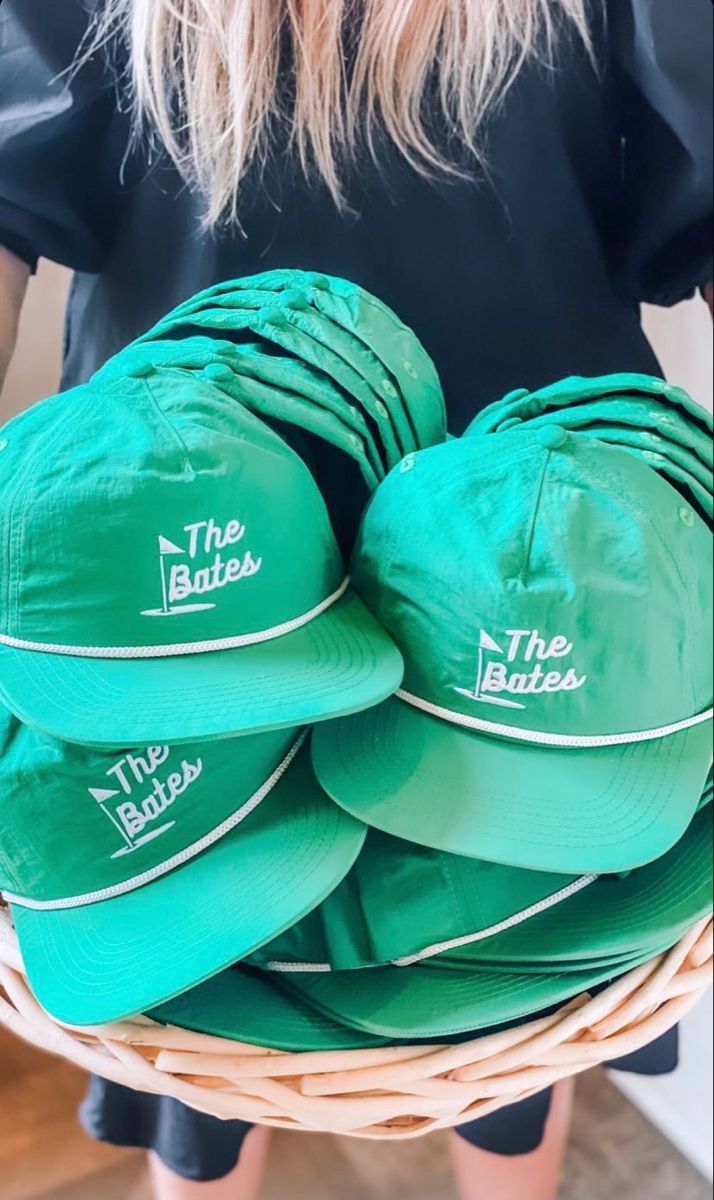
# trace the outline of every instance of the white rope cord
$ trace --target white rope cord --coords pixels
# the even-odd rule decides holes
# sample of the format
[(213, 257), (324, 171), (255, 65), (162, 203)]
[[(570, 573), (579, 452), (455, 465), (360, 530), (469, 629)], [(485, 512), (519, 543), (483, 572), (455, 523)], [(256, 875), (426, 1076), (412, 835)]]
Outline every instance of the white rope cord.
[(439, 706), (401, 689), (396, 694), (400, 700), (428, 714), (465, 728), (526, 743), (561, 748), (600, 748), (641, 743), (661, 739), (711, 721), (714, 712), (712, 708), (690, 718), (651, 730), (609, 735), (573, 736), (530, 730), (468, 716)]
[(249, 634), (199, 642), (181, 643), (157, 646), (121, 647), (108, 647), (76, 646), (23, 640), (0, 633), (0, 644), (16, 649), (56, 655), (86, 658), (125, 660), (158, 658), (207, 653), (255, 645), (279, 638), (300, 629), (325, 612), (344, 596), (350, 585), (350, 577), (346, 578), (336, 591), (305, 614), (264, 631)]
[(67, 910), (91, 905), (115, 898), (139, 889), (165, 875), (198, 856), (236, 829), (263, 801), (273, 790), (290, 766), (304, 744), (309, 731), (304, 731), (288, 753), (269, 778), (238, 810), (210, 832), (187, 848), (155, 867), (125, 882), (101, 890), (70, 898), (48, 901), (38, 901), (7, 892), (3, 892), (4, 899), (12, 904), (35, 911), (54, 911)]
[(414, 955), (395, 960), (393, 965), (403, 967), (414, 965), (428, 958), (475, 944), (512, 929), (568, 900), (598, 880), (598, 875), (589, 874), (580, 878), (550, 897), (536, 903), (520, 913), (478, 933), (437, 943)]
[[(566, 901), (598, 880), (599, 876), (590, 874), (581, 877), (551, 896), (508, 918), (484, 930), (434, 944), (413, 955), (394, 960), (389, 965), (397, 967), (408, 967), (433, 957), (489, 939), (494, 936), (512, 929)], [(271, 962), (262, 969), (276, 973), (331, 973), (333, 969), (330, 964), (285, 963)]]

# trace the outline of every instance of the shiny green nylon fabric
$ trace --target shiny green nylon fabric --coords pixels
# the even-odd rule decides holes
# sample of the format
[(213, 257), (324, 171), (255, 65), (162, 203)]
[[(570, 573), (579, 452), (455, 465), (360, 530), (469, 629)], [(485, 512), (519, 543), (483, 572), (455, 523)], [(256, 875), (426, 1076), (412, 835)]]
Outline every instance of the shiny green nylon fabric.
[[(537, 970), (616, 964), (647, 948), (654, 952), (712, 911), (712, 819), (710, 810), (697, 817), (679, 844), (659, 861), (631, 873), (626, 879), (603, 877), (574, 893), (562, 876), (506, 868), (414, 847), (371, 831), (354, 869), (337, 890), (302, 922), (256, 953), (253, 963), (291, 975), (290, 967), (328, 966), (337, 971), (385, 965), (427, 953), (424, 960), (447, 966), (512, 964), (519, 971), (538, 963)], [(500, 932), (487, 932), (513, 916), (516, 920), (511, 928)], [(439, 945), (461, 939), (465, 944), (439, 950)], [(712, 801), (708, 790), (701, 803)]]
[[(345, 358), (374, 393), (365, 404), (363, 389), (358, 392), (370, 416), (382, 425), (387, 422), (401, 456), (420, 448), (414, 430), (409, 421), (393, 378), (365, 344), (314, 307), (304, 292), (294, 289), (275, 294), (259, 294), (239, 290), (214, 302), (197, 303), (191, 311), (182, 312), (181, 321), (186, 324), (198, 320), (202, 326), (206, 317), (215, 318), (217, 313), (238, 314), (254, 308), (267, 317), (279, 321), (284, 317), (300, 334), (313, 341), (318, 349)], [(225, 328), (225, 317), (220, 317), (221, 327)]]
[[(712, 438), (687, 411), (673, 408), (663, 402), (660, 396), (634, 398), (605, 395), (595, 397), (590, 401), (562, 407), (547, 407), (544, 411), (520, 416), (518, 404), (511, 408), (509, 418), (498, 422), (494, 430), (483, 430), (479, 420), (480, 414), (469, 427), (465, 436), (482, 436), (486, 433), (498, 433), (526, 425), (533, 430), (549, 424), (557, 424), (575, 432), (580, 431), (586, 433), (601, 423), (610, 424), (647, 440), (648, 435), (662, 439), (662, 444), (688, 451), (707, 473), (712, 471)], [(532, 407), (524, 400), (526, 408)]]
[(446, 416), (444, 396), (436, 367), (418, 338), (383, 302), (360, 287), (340, 278), (296, 270), (274, 270), (251, 278), (229, 281), (213, 286), (174, 310), (174, 315), (180, 315), (194, 304), (225, 297), (238, 291), (258, 289), (279, 295), (286, 291), (299, 292), (319, 311), (364, 343), (380, 361), (390, 378), (377, 381), (388, 408), (401, 406), (414, 430), (419, 448), (440, 444), (446, 437)]
[[(612, 746), (545, 746), (521, 741), (522, 731), (583, 738), (652, 730), (704, 714), (711, 706), (712, 533), (664, 480), (625, 451), (560, 431), (522, 429), (486, 438), (465, 438), (417, 455), (388, 477), (368, 509), (353, 562), (353, 579), (363, 598), (400, 647), (406, 662), (405, 693), (438, 707), (434, 716), (397, 697), (355, 720), (337, 721), (314, 738), (313, 758), (322, 786), (351, 812), (388, 833), (447, 851), (533, 869), (596, 874), (629, 870), (661, 856), (679, 840), (697, 807), (711, 761), (711, 721), (659, 739)], [(447, 713), (490, 722), (484, 730), (460, 727)], [(500, 736), (501, 723), (514, 732)]]
[(685, 390), (655, 377), (640, 374), (620, 373), (602, 377), (572, 377), (560, 380), (535, 392), (521, 388), (480, 412), (472, 423), (471, 430), (479, 434), (497, 432), (506, 420), (513, 418), (524, 420), (538, 417), (548, 410), (564, 410), (583, 404), (604, 400), (610, 404), (631, 403), (652, 404), (664, 407), (675, 420), (679, 417), (691, 418), (697, 447), (701, 447), (711, 466), (712, 450), (710, 443), (706, 450), (706, 434), (710, 439), (714, 426), (712, 414), (698, 405)]
[(0, 885), (10, 903), (28, 977), (39, 1002), (57, 1019), (72, 1024), (92, 1024), (121, 1019), (162, 1002), (229, 966), (303, 917), (338, 885), (360, 854), (365, 828), (338, 811), (315, 783), (306, 747), (298, 742), (296, 730), (184, 748), (145, 747), (114, 757), (43, 739), (12, 720), (0, 769)]
[[(97, 380), (124, 374), (127, 364), (145, 363), (151, 365), (171, 367), (202, 373), (215, 385), (221, 379), (236, 377), (248, 384), (254, 382), (276, 391), (283, 404), (302, 402), (290, 414), (290, 419), (345, 449), (361, 463), (366, 457), (365, 476), (371, 489), (386, 475), (383, 453), (378, 450), (368, 419), (323, 373), (301, 361), (271, 352), (269, 347), (256, 343), (240, 345), (207, 337), (188, 337), (181, 340), (164, 339), (148, 343), (136, 343), (113, 358), (98, 374)], [(269, 392), (263, 390), (253, 393), (248, 386), (237, 398), (260, 417), (270, 416)], [(317, 427), (315, 423), (321, 419), (326, 423)], [(355, 435), (358, 442), (346, 440)]]
[(151, 341), (165, 333), (174, 338), (180, 330), (194, 331), (216, 330), (223, 338), (228, 334), (257, 336), (321, 370), (360, 405), (377, 424), (387, 463), (390, 467), (399, 462), (406, 452), (399, 439), (386, 406), (354, 362), (355, 345), (351, 344), (349, 335), (336, 330), (317, 342), (312, 322), (306, 322), (302, 311), (273, 304), (259, 309), (221, 307), (205, 308), (176, 320), (168, 317), (140, 340)]
[(389, 1040), (344, 1025), (331, 1019), (286, 991), (279, 980), (260, 972), (239, 967), (233, 967), (148, 1013), (152, 1019), (164, 1024), (286, 1052), (336, 1051), (373, 1048), (386, 1045)]
[(592, 436), (629, 450), (666, 478), (710, 525), (714, 514), (714, 442), (712, 438), (710, 414), (695, 403), (683, 390), (649, 377), (615, 375), (593, 380), (565, 380), (537, 393), (517, 392), (480, 413), (467, 431), (466, 436), (478, 436), (527, 427), (533, 429), (556, 425), (585, 436)]
[(260, 950), (252, 961), (261, 966), (298, 964), (329, 967), (338, 970), (377, 966), (424, 953), (435, 953), (434, 944), (484, 934), (491, 928), (511, 919), (524, 919), (527, 911), (544, 903), (550, 903), (577, 880), (560, 875), (514, 869), (412, 845), (372, 830), (352, 872), (332, 895), (303, 922)]
[(170, 369), (151, 369), (141, 361), (136, 376), (80, 388), (37, 406), (5, 426), (0, 464), (0, 590), (6, 596), (0, 638), (0, 694), (8, 707), (26, 722), (65, 740), (105, 747), (198, 740), (311, 722), (371, 704), (395, 691), (403, 671), (395, 648), (351, 591), (340, 594), (346, 574), (321, 495), (307, 467), (279, 436), (209, 383)]
[[(711, 706), (712, 535), (701, 520), (683, 521), (679, 500), (658, 476), (619, 449), (567, 436), (555, 449), (538, 433), (514, 432), (479, 443), (467, 438), (424, 452), (390, 475), (366, 515), (352, 565), (352, 577), (363, 598), (400, 643), (408, 660), (404, 688), (417, 696), (469, 716), (479, 715), (520, 728), (574, 736), (607, 735), (652, 729), (695, 716)], [(481, 630), (509, 651), (507, 674), (531, 674), (540, 662), (539, 679), (500, 687), (501, 671), (485, 672), (480, 695), (475, 695)], [(524, 705), (496, 713), (493, 698)], [(562, 678), (542, 687), (551, 670)]]
[(555, 971), (550, 974), (523, 974), (505, 971), (455, 971), (430, 964), (403, 968), (390, 966), (367, 970), (314, 975), (294, 975), (285, 979), (286, 987), (297, 997), (332, 1019), (379, 1036), (402, 1039), (449, 1037), (473, 1031), (483, 1031), (530, 1015), (584, 993), (648, 961), (650, 953), (633, 957), (629, 963), (580, 971)]
[(498, 934), (486, 942), (448, 952), (437, 960), (460, 969), (485, 959), (520, 969), (520, 963), (563, 961), (578, 962), (583, 959), (635, 954), (649, 950), (653, 956), (662, 945), (675, 943), (688, 929), (711, 913), (714, 902), (712, 871), (712, 813), (710, 808), (700, 812), (675, 848), (652, 864), (634, 871), (624, 879), (605, 877), (563, 903), (537, 915), (524, 924)]

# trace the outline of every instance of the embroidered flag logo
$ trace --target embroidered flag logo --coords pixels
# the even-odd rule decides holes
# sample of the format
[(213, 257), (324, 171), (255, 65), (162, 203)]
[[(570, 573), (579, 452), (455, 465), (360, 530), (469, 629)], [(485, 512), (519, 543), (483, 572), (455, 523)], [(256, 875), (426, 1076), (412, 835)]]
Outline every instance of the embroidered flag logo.
[[(515, 697), (533, 696), (578, 690), (587, 682), (587, 675), (579, 676), (573, 666), (564, 671), (554, 669), (553, 662), (570, 656), (575, 648), (566, 636), (558, 635), (550, 639), (543, 638), (538, 630), (506, 630), (507, 646), (503, 647), (483, 628), (480, 632), (476, 683), (473, 690), (455, 687), (455, 691), (473, 701), (524, 711), (528, 705)], [(546, 668), (543, 663), (551, 663), (551, 669)]]
[[(170, 757), (171, 747), (149, 747), (144, 754), (128, 754), (106, 772), (107, 777), (116, 784), (116, 788), (88, 788), (89, 793), (120, 835), (123, 844), (111, 857), (115, 859), (134, 852), (168, 832), (176, 823), (174, 819), (155, 825), (203, 773), (203, 763), (200, 758), (194, 764), (184, 759), (164, 780), (157, 774)], [(143, 791), (151, 780), (151, 790), (148, 795), (137, 797), (137, 790)]]
[[(208, 611), (217, 607), (214, 601), (196, 599), (233, 584), (258, 573), (262, 566), (262, 558), (256, 559), (249, 550), (240, 556), (228, 556), (225, 551), (243, 541), (247, 527), (238, 520), (229, 521), (224, 527), (211, 519), (185, 526), (186, 546), (180, 546), (163, 535), (158, 535), (158, 551), (162, 606), (142, 611), (141, 616), (162, 618)], [(176, 558), (189, 561), (176, 562)], [(200, 561), (207, 565), (198, 566)]]

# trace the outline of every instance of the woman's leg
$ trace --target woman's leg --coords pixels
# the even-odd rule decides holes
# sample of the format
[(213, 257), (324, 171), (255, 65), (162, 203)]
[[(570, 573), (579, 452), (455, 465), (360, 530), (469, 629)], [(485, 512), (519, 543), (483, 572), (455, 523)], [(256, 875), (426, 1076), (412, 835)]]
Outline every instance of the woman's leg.
[(150, 1171), (156, 1200), (257, 1200), (262, 1186), (270, 1139), (270, 1129), (255, 1127), (246, 1137), (237, 1167), (228, 1175), (214, 1182), (200, 1183), (185, 1179), (169, 1169), (154, 1152), (149, 1154)]
[(451, 1152), (460, 1200), (556, 1200), (558, 1193), (571, 1127), (574, 1093), (574, 1080), (567, 1080), (558, 1085), (555, 1089), (542, 1143), (538, 1149), (529, 1154), (513, 1157), (498, 1155), (476, 1147), (454, 1133), (451, 1138)]

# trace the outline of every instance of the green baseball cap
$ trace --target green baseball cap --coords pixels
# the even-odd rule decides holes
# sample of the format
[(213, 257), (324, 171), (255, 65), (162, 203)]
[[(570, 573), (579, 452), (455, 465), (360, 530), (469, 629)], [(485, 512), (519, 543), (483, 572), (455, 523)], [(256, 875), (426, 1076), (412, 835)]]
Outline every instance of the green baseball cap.
[[(400, 457), (419, 448), (415, 432), (407, 414), (399, 389), (392, 378), (365, 342), (313, 305), (305, 289), (289, 289), (277, 293), (263, 294), (261, 315), (277, 313), (279, 317), (284, 316), (289, 326), (314, 343), (317, 353), (326, 352), (343, 358), (369, 387), (371, 394), (362, 388), (356, 392), (375, 421), (389, 422)], [(182, 311), (181, 320), (191, 322), (198, 313), (202, 322), (205, 312), (215, 317), (217, 310), (242, 313), (255, 306), (258, 297), (256, 292), (237, 290), (214, 301), (197, 301), (192, 310)]]
[(710, 806), (698, 815), (677, 846), (659, 860), (634, 871), (624, 878), (602, 877), (590, 887), (574, 893), (563, 902), (541, 910), (528, 921), (502, 931), (487, 941), (459, 947), (439, 959), (461, 969), (484, 958), (520, 970), (523, 963), (576, 962), (649, 951), (654, 954), (661, 945), (671, 944), (712, 911), (714, 901), (712, 879), (712, 814)]
[(244, 966), (234, 966), (146, 1014), (158, 1022), (210, 1035), (287, 1052), (337, 1051), (374, 1048), (385, 1045), (388, 1040), (339, 1023), (287, 991), (280, 979)]
[[(660, 460), (669, 461), (691, 475), (711, 496), (714, 491), (714, 472), (702, 462), (698, 455), (679, 441), (668, 438), (657, 432), (605, 420), (597, 420), (588, 424), (583, 432), (590, 436), (617, 446), (638, 451), (650, 462)], [(554, 420), (548, 424), (560, 424)]]
[(628, 963), (582, 971), (555, 971), (549, 974), (533, 974), (504, 971), (471, 970), (457, 971), (434, 963), (408, 967), (387, 966), (371, 970), (298, 975), (284, 978), (290, 991), (332, 1019), (382, 1037), (404, 1039), (442, 1038), (469, 1032), (477, 1033), (533, 1014), (587, 992), (648, 960), (652, 954), (634, 956)]
[(418, 454), (389, 475), (368, 508), (353, 563), (355, 586), (404, 653), (407, 675), (398, 696), (356, 719), (338, 720), (315, 736), (313, 754), (318, 777), (334, 799), (372, 826), (423, 845), (525, 868), (577, 874), (620, 872), (659, 858), (679, 840), (693, 817), (711, 764), (712, 533), (660, 476), (624, 450), (550, 429), (462, 439)]
[(380, 467), (378, 474), (370, 458), (368, 443), (362, 435), (351, 430), (334, 414), (288, 391), (236, 373), (227, 362), (206, 367), (204, 377), (238, 402), (243, 404), (261, 418), (297, 427), (335, 446), (357, 462), (369, 493), (374, 491), (384, 476), (384, 469)]
[(476, 943), (488, 946), (493, 935), (506, 928), (528, 922), (537, 913), (561, 904), (594, 882), (595, 876), (572, 877), (537, 871), (526, 871), (414, 845), (371, 829), (364, 848), (348, 877), (321, 905), (300, 923), (257, 952), (251, 961), (267, 969), (289, 972), (294, 967), (304, 970), (343, 970), (422, 961), (462, 944)]
[(630, 959), (633, 954), (672, 941), (712, 909), (711, 810), (699, 815), (677, 846), (661, 859), (622, 878), (587, 876), (567, 879), (562, 876), (507, 867), (417, 847), (372, 830), (352, 871), (319, 908), (252, 956), (252, 961), (265, 969), (283, 973), (352, 969), (389, 965), (407, 965), (434, 960), (451, 965), (510, 963), (519, 971), (534, 963), (561, 969)]
[[(637, 427), (594, 421), (585, 427), (574, 427), (577, 436), (588, 436), (624, 449), (637, 456), (674, 486), (686, 502), (692, 505), (707, 522), (711, 523), (714, 507), (714, 477), (710, 468), (705, 465), (698, 456), (681, 443)], [(528, 423), (531, 428), (557, 425), (556, 416), (561, 414), (553, 414), (552, 418)], [(571, 428), (567, 410), (563, 414), (562, 428)]]
[(351, 868), (364, 842), (365, 828), (336, 808), (315, 782), (303, 733), (296, 729), (184, 747), (152, 746), (112, 755), (45, 738), (3, 713), (0, 770), (0, 888), (10, 905), (28, 977), (39, 1002), (58, 1020), (71, 1024), (95, 1024), (121, 1019), (159, 1004), (241, 959), (318, 905)]
[[(519, 389), (481, 411), (472, 423), (471, 432), (482, 434), (504, 431), (504, 424), (509, 421), (529, 421), (540, 417), (550, 410), (559, 411), (571, 410), (597, 403), (606, 402), (612, 414), (615, 408), (629, 414), (626, 419), (636, 424), (651, 425), (675, 436), (684, 422), (688, 431), (687, 435), (702, 452), (705, 461), (712, 465), (711, 435), (714, 424), (711, 413), (698, 404), (685, 390), (658, 378), (639, 374), (622, 373), (599, 377), (568, 377), (535, 392)], [(652, 409), (652, 416), (645, 415), (646, 409)]]
[(64, 740), (107, 748), (197, 741), (320, 721), (382, 700), (397, 688), (403, 669), (399, 652), (349, 586), (323, 500), (314, 479), (297, 454), (267, 426), (207, 382), (178, 372), (148, 369), (142, 361), (134, 378), (81, 387), (37, 406), (4, 427), (0, 455), (0, 589), (5, 599), (0, 629), (0, 697), (21, 720)]
[(275, 270), (255, 276), (221, 283), (209, 288), (173, 311), (175, 316), (193, 307), (195, 301), (203, 302), (234, 294), (238, 291), (296, 292), (305, 297), (318, 311), (355, 336), (369, 348), (385, 369), (376, 387), (388, 407), (394, 408), (399, 421), (399, 405), (405, 411), (420, 449), (442, 443), (446, 436), (446, 407), (439, 375), (432, 360), (414, 331), (407, 327), (387, 305), (364, 289), (344, 279), (324, 274), (295, 270)]
[[(228, 381), (236, 388), (236, 377), (249, 384), (254, 381), (276, 391), (284, 402), (303, 401), (302, 416), (307, 408), (315, 420), (323, 411), (327, 416), (338, 418), (348, 435), (356, 435), (357, 440), (354, 444), (367, 459), (367, 467), (380, 482), (385, 476), (385, 464), (376, 443), (368, 420), (361, 409), (352, 402), (320, 371), (301, 361), (281, 355), (272, 347), (258, 343), (237, 344), (208, 337), (188, 337), (179, 341), (167, 339), (136, 343), (110, 360), (95, 377), (97, 381), (124, 375), (127, 363), (145, 362), (151, 366), (173, 367), (195, 372), (204, 372), (209, 381), (219, 385)], [(249, 388), (245, 394), (239, 393), (239, 399), (260, 416), (262, 406), (256, 404)]]
[(271, 296), (269, 305), (259, 309), (231, 307), (228, 297), (221, 306), (198, 308), (175, 319), (170, 315), (140, 340), (150, 341), (168, 333), (174, 340), (181, 331), (190, 332), (212, 330), (224, 337), (228, 335), (259, 337), (320, 370), (368, 413), (378, 426), (388, 465), (393, 466), (404, 456), (405, 450), (398, 438), (390, 413), (380, 396), (375, 393), (355, 360), (358, 343), (347, 334), (336, 329), (333, 336), (325, 335), (321, 341), (316, 340), (314, 321), (306, 322), (304, 314), (278, 303)]

